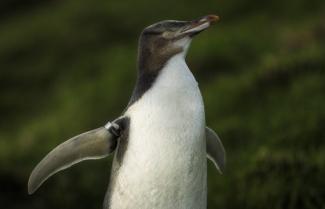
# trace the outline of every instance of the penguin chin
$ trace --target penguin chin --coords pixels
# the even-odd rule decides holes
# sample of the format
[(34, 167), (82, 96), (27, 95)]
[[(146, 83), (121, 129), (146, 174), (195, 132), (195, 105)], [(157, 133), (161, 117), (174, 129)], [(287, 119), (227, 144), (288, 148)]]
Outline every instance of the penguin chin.
[(178, 48), (182, 48), (182, 49), (184, 56), (186, 55), (192, 40), (190, 36), (186, 36), (182, 38), (177, 40), (177, 41), (174, 42), (174, 45)]

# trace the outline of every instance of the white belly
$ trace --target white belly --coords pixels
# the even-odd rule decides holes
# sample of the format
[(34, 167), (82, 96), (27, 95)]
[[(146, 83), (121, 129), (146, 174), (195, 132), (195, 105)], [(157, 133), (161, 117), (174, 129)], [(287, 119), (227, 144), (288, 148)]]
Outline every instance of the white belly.
[(146, 92), (140, 99), (129, 108), (125, 115), (130, 117), (129, 139), (127, 149), (124, 154), (123, 162), (114, 179), (114, 186), (111, 190), (108, 204), (110, 209), (206, 209), (206, 173), (205, 122), (203, 101), (196, 81), (182, 58), (174, 57), (164, 68), (151, 89)]

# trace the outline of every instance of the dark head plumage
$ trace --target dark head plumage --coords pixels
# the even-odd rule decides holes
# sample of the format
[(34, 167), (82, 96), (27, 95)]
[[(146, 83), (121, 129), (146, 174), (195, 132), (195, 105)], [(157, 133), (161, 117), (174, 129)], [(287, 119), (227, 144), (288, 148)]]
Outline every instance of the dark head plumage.
[(142, 96), (144, 92), (150, 88), (160, 71), (169, 59), (175, 55), (184, 52), (184, 57), (191, 41), (192, 37), (196, 35), (209, 27), (212, 23), (217, 21), (220, 17), (213, 15), (209, 15), (192, 21), (185, 21), (167, 20), (156, 23), (145, 28), (142, 32), (139, 39), (138, 58), (138, 76), (137, 83), (130, 101), (129, 106)]

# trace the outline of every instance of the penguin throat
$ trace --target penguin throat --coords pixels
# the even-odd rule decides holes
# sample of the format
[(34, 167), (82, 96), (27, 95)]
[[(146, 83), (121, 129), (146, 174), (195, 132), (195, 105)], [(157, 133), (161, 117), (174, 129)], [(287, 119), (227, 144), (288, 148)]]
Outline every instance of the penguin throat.
[(169, 60), (173, 57), (185, 53), (182, 48), (179, 47), (172, 51), (169, 51), (169, 53), (153, 53), (150, 49), (146, 48), (140, 48), (139, 52), (138, 63), (138, 74), (136, 84), (132, 95), (127, 108), (129, 107), (142, 97), (145, 92), (151, 88), (159, 74)]

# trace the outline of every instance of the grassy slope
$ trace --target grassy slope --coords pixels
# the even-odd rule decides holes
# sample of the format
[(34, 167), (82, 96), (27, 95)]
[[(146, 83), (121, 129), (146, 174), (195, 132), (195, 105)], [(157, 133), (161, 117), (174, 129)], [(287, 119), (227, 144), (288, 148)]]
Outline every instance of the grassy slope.
[(26, 184), (29, 173), (38, 160), (54, 146), (65, 139), (88, 129), (94, 128), (117, 116), (123, 109), (131, 93), (135, 77), (136, 37), (143, 25), (168, 17), (191, 19), (219, 7), (224, 20), (214, 28), (203, 34), (194, 41), (188, 57), (188, 62), (199, 82), (205, 99), (208, 124), (216, 130), (222, 138), (228, 153), (228, 166), (225, 175), (220, 176), (209, 163), (209, 208), (324, 208), (325, 183), (323, 179), (325, 162), (323, 125), (325, 117), (324, 79), (325, 33), (324, 16), (320, 16), (324, 3), (320, 1), (298, 1), (287, 5), (276, 0), (261, 6), (255, 2), (207, 4), (198, 6), (192, 1), (185, 9), (180, 2), (171, 12), (163, 3), (155, 6), (157, 15), (147, 8), (154, 5), (141, 0), (135, 8), (116, 2), (70, 1), (47, 5), (3, 21), (0, 26), (1, 87), (0, 156), (1, 201), (6, 208), (100, 208), (109, 173), (109, 160), (84, 163), (52, 179), (34, 197), (26, 197)]

